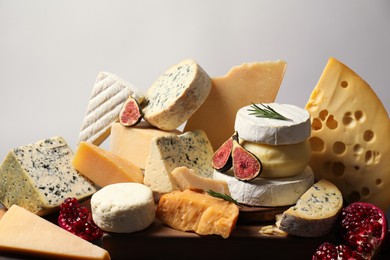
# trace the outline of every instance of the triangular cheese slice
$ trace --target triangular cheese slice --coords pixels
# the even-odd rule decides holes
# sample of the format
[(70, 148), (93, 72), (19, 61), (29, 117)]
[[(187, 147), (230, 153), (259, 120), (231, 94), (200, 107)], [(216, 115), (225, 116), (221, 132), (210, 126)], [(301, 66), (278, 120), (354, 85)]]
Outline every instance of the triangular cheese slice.
[(373, 203), (385, 210), (389, 207), (390, 201), (390, 121), (385, 108), (375, 93), (365, 81), (349, 68), (332, 57), (328, 62), (306, 106), (311, 115), (312, 125), (312, 131), (310, 139), (312, 154), (310, 165), (318, 179), (325, 178), (337, 185), (346, 200), (350, 202), (359, 200)]
[(72, 259), (111, 259), (107, 251), (75, 235), (21, 207), (13, 204), (3, 216), (0, 221), (0, 251), (20, 254), (24, 254), (49, 257), (55, 259), (71, 258)]
[(258, 103), (270, 103), (274, 101), (279, 90), (284, 74), (286, 67), (286, 61), (272, 61), (268, 62), (262, 62), (246, 63), (232, 68), (225, 76), (212, 78), (212, 86), (211, 91), (207, 99), (192, 117), (187, 122), (183, 131), (193, 131), (199, 129), (203, 129), (206, 133), (214, 149), (215, 150), (234, 133), (234, 125), (236, 114), (240, 108), (251, 104), (251, 102)]

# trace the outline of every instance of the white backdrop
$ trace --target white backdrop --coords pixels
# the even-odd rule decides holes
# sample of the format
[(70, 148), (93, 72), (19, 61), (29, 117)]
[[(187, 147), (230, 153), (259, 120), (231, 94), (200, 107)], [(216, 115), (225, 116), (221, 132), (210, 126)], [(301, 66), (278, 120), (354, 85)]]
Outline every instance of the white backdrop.
[(288, 65), (284, 80), (277, 98), (278, 102), (304, 106), (319, 78), (329, 57), (335, 57), (357, 72), (371, 85), (389, 111), (390, 94), (390, 1), (337, 0), (319, 1), (308, 0), (232, 1), (223, 0), (213, 1), (154, 0), (132, 1), (100, 1), (90, 0), (42, 1), (0, 0), (0, 161), (11, 148), (56, 135), (61, 135), (74, 147), (94, 82), (99, 71), (107, 71), (117, 74), (144, 90), (167, 68), (186, 58), (194, 58), (212, 77), (224, 75), (232, 66), (247, 62), (283, 59)]

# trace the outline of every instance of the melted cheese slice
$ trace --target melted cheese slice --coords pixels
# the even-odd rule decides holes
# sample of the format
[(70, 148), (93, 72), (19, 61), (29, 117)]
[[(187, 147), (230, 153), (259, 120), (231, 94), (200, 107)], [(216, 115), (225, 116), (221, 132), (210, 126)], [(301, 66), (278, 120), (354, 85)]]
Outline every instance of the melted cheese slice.
[(286, 62), (281, 61), (262, 62), (246, 63), (231, 69), (225, 76), (212, 78), (212, 86), (210, 94), (203, 104), (187, 122), (183, 131), (189, 131), (199, 129), (203, 129), (209, 138), (214, 150), (217, 150), (234, 132), (234, 126), (236, 114), (239, 109), (243, 107), (251, 104), (251, 102), (258, 103), (269, 103), (273, 102), (279, 90), (284, 74), (286, 67)]
[(54, 259), (64, 258), (75, 259), (111, 259), (107, 251), (83, 239), (76, 236), (54, 224), (16, 205), (12, 205), (0, 220), (0, 251), (21, 254), (25, 254), (43, 257), (48, 257)]
[(132, 182), (143, 183), (143, 174), (140, 168), (129, 161), (109, 151), (107, 151), (95, 145), (85, 142), (81, 142), (72, 161), (73, 167), (101, 187), (116, 183), (127, 182)]
[(390, 159), (390, 123), (388, 115), (382, 103), (368, 84), (352, 70), (332, 57), (328, 62), (306, 105), (307, 109), (311, 115), (312, 133), (310, 139), (312, 154), (310, 164), (317, 178), (325, 178), (337, 185), (346, 200), (350, 202), (358, 200), (374, 203), (386, 211), (390, 203), (390, 169), (389, 165)]

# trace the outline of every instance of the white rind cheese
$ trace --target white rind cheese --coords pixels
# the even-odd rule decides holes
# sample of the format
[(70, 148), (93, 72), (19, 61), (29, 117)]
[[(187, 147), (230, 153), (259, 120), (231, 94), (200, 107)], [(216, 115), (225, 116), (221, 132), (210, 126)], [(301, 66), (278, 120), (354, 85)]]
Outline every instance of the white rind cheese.
[(119, 114), (124, 102), (128, 99), (129, 96), (133, 96), (137, 101), (141, 101), (142, 97), (141, 92), (128, 82), (113, 74), (106, 72), (100, 72), (97, 78), (94, 86), (92, 92), (82, 124), (77, 143), (78, 144), (83, 141), (99, 145), (109, 136), (111, 124), (118, 120)]
[(297, 201), (296, 205), (291, 207), (283, 213), (279, 228), (284, 231), (292, 235), (307, 237), (319, 237), (328, 233), (332, 228), (343, 206), (343, 198), (341, 193), (337, 187), (332, 183), (324, 179), (322, 179), (316, 183)]
[(240, 203), (252, 206), (261, 206), (270, 207), (294, 205), (299, 198), (314, 184), (314, 176), (310, 167), (307, 167), (302, 173), (296, 176), (287, 178), (257, 178), (248, 182), (241, 181), (235, 178), (233, 173), (230, 169), (227, 173), (222, 173), (215, 170), (212, 177), (217, 180), (222, 180), (227, 182), (231, 196)]
[(71, 164), (73, 153), (65, 140), (61, 137), (53, 137), (41, 141), (16, 148), (10, 151), (2, 164), (0, 168), (0, 202), (7, 208), (15, 204), (39, 215), (45, 215), (56, 210), (61, 203), (68, 197), (74, 197), (80, 200), (90, 196), (97, 190), (94, 184), (88, 179), (76, 171)]
[(177, 188), (171, 179), (170, 174), (175, 168), (182, 166), (193, 169), (195, 173), (203, 177), (212, 178), (213, 170), (211, 163), (212, 157), (214, 152), (210, 143), (204, 131), (202, 130), (197, 130), (178, 135), (154, 137), (151, 142), (150, 147), (150, 152), (146, 163), (144, 179), (144, 183), (154, 191), (154, 192), (163, 193), (171, 192)]
[(146, 228), (154, 222), (155, 216), (155, 206), (153, 193), (149, 188), (142, 184), (136, 183), (119, 183), (106, 186), (94, 194), (91, 199), (91, 209), (94, 222), (103, 230), (108, 232), (123, 233), (129, 233), (142, 230)]
[(187, 59), (173, 66), (155, 81), (145, 94), (145, 101), (141, 104), (145, 120), (152, 125), (163, 130), (172, 130), (177, 128), (184, 123), (190, 118), (206, 99), (211, 89), (211, 79), (203, 69), (193, 60)]
[[(269, 104), (262, 104), (269, 106), (280, 114), (290, 119), (291, 120), (282, 120), (265, 118), (261, 118), (251, 114), (251, 105), (240, 108), (237, 112), (235, 122), (235, 129), (238, 133), (239, 137), (248, 141), (272, 145), (283, 145), (299, 143), (305, 141), (310, 136), (311, 126), (309, 113), (305, 109), (289, 104), (267, 103)], [(262, 105), (256, 104), (260, 107)]]

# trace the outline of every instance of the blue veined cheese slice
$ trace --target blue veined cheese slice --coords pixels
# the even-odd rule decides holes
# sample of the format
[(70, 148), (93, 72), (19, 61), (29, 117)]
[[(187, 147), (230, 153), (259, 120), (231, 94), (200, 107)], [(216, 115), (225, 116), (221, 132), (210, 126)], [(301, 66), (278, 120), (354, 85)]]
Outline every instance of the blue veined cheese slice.
[(71, 165), (71, 160), (73, 157), (73, 153), (65, 140), (61, 137), (52, 137), (40, 141), (13, 149), (8, 154), (0, 167), (0, 201), (4, 206), (8, 208), (14, 204), (18, 205), (38, 215), (45, 215), (57, 209), (60, 204), (68, 197), (74, 197), (80, 200), (90, 196), (98, 190), (95, 185), (88, 179), (77, 172)]
[(158, 128), (164, 130), (172, 130), (177, 128), (188, 120), (203, 103), (206, 99), (211, 89), (211, 79), (205, 71), (192, 59), (187, 59), (173, 66), (160, 76), (145, 93), (145, 98), (142, 104), (142, 109), (145, 121)]
[(83, 141), (97, 145), (100, 145), (110, 134), (111, 125), (118, 120), (119, 114), (124, 102), (131, 96), (139, 102), (142, 102), (143, 94), (132, 85), (132, 84), (113, 74), (108, 72), (100, 72), (93, 87), (92, 93), (88, 104), (86, 113), (84, 118), (82, 124), (77, 143), (78, 144)]
[(213, 153), (213, 149), (204, 131), (202, 130), (196, 130), (194, 131), (190, 131), (180, 135), (162, 136), (153, 138), (150, 145), (150, 152), (146, 163), (144, 180), (144, 184), (151, 188), (154, 192), (163, 193), (170, 192), (177, 188), (170, 176), (170, 174), (175, 168), (183, 166), (194, 170), (195, 173), (203, 177), (212, 178), (213, 170), (211, 163)]
[(252, 206), (274, 207), (294, 205), (297, 201), (314, 183), (314, 176), (311, 168), (307, 166), (305, 170), (296, 176), (283, 178), (256, 178), (250, 181), (242, 181), (235, 178), (232, 170), (222, 173), (215, 170), (213, 173), (213, 179), (218, 180), (226, 181), (228, 185), (231, 196), (240, 203)]
[(332, 183), (324, 179), (321, 179), (306, 191), (299, 199), (296, 204), (284, 212), (280, 221), (279, 228), (287, 233), (298, 236), (307, 237), (319, 237), (325, 235), (332, 229), (343, 206), (343, 198), (339, 189)]
[[(239, 137), (247, 141), (272, 145), (283, 145), (300, 143), (306, 140), (310, 136), (311, 130), (310, 114), (305, 109), (289, 104), (268, 103), (263, 105), (268, 106), (278, 113), (289, 119), (290, 120), (282, 120), (258, 117), (252, 114), (252, 104), (241, 108), (237, 112), (235, 122), (235, 129), (238, 133)], [(261, 104), (256, 104), (258, 107), (263, 108)]]

